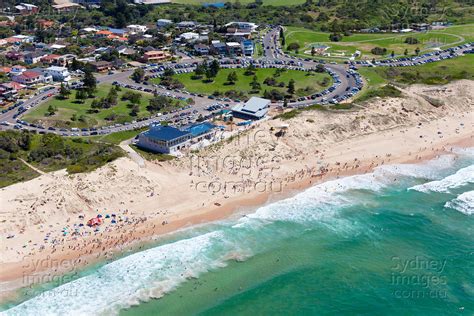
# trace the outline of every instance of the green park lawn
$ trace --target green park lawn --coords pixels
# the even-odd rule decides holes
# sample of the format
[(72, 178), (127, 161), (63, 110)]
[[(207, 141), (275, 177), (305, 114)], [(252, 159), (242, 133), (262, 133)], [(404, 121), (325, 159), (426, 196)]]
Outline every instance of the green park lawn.
[[(241, 92), (246, 96), (262, 96), (265, 90), (269, 91), (275, 89), (286, 94), (288, 83), (292, 78), (295, 82), (296, 95), (301, 96), (308, 95), (322, 90), (332, 84), (332, 78), (326, 73), (311, 73), (293, 70), (287, 70), (283, 72), (277, 77), (275, 77), (276, 69), (270, 68), (265, 68), (261, 69), (257, 69), (255, 74), (259, 83), (261, 84), (261, 89), (259, 93), (252, 93), (250, 84), (253, 79), (253, 75), (245, 76), (245, 69), (221, 69), (216, 77), (212, 82), (207, 82), (203, 79), (192, 79), (193, 73), (179, 74), (174, 76), (185, 86), (186, 91), (210, 95), (217, 91), (223, 94), (226, 92), (233, 90)], [(283, 82), (285, 87), (278, 87), (266, 85), (262, 82), (268, 77), (274, 78), (278, 83)], [(234, 71), (237, 73), (238, 80), (233, 84), (228, 84), (227, 81), (228, 74)], [(323, 88), (322, 84), (323, 78), (327, 78), (327, 83)], [(154, 82), (159, 82), (159, 79), (154, 79)]]
[[(149, 93), (141, 92), (142, 96), (139, 106), (140, 110), (136, 116), (130, 115), (131, 109), (129, 106), (130, 102), (125, 100), (121, 100), (121, 96), (127, 91), (133, 91), (129, 89), (123, 88), (118, 93), (118, 104), (108, 109), (100, 109), (98, 113), (90, 112), (91, 108), (91, 104), (94, 98), (89, 98), (83, 103), (78, 103), (75, 99), (75, 91), (72, 92), (68, 99), (65, 100), (54, 98), (38, 106), (34, 109), (23, 116), (23, 119), (32, 123), (40, 123), (45, 126), (66, 127), (97, 127), (119, 123), (129, 122), (142, 117), (147, 117), (151, 115), (146, 108), (150, 100), (153, 96)], [(108, 93), (112, 86), (108, 84), (103, 84), (98, 86), (95, 95), (95, 99), (105, 97)], [(47, 108), (51, 105), (57, 108), (55, 115), (47, 116)], [(77, 118), (83, 117), (83, 120), (72, 121), (71, 118), (75, 114)], [(115, 115), (115, 119), (112, 120), (108, 119), (111, 115)], [(176, 101), (172, 100), (173, 106), (176, 106)]]
[[(335, 57), (342, 53), (346, 53), (344, 57), (348, 57), (358, 50), (362, 53), (362, 59), (370, 59), (374, 57), (382, 57), (371, 54), (371, 50), (376, 47), (387, 48), (387, 57), (392, 51), (397, 55), (403, 55), (406, 48), (411, 56), (418, 46), (422, 52), (430, 50), (437, 47), (445, 48), (463, 43), (474, 41), (474, 24), (453, 26), (442, 30), (435, 30), (424, 33), (411, 33), (407, 34), (387, 33), (354, 34), (349, 36), (344, 36), (340, 42), (333, 42), (329, 41), (329, 33), (319, 32), (297, 27), (286, 27), (285, 35), (286, 45), (295, 42), (300, 45), (299, 55), (309, 55), (312, 45), (319, 44), (329, 46), (328, 53)], [(414, 37), (420, 42), (416, 44), (408, 44), (404, 42), (407, 37)]]

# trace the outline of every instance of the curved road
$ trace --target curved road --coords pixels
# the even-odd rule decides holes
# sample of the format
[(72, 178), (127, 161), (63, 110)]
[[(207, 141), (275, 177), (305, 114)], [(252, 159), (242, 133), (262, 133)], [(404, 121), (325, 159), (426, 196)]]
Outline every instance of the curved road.
[[(85, 131), (58, 129), (53, 130), (40, 127), (32, 126), (21, 120), (21, 116), (56, 93), (58, 88), (43, 92), (37, 92), (36, 95), (24, 102), (22, 106), (30, 109), (23, 113), (17, 114), (19, 109), (15, 108), (0, 115), (0, 129), (6, 129), (17, 128), (33, 130), (43, 133), (47, 132), (60, 134), (64, 136), (84, 136), (100, 134), (106, 134), (148, 126), (150, 123), (162, 120), (168, 120), (175, 121), (184, 116), (196, 118), (201, 114), (205, 116), (211, 113), (205, 109), (213, 104), (220, 103), (226, 103), (230, 106), (235, 105), (236, 101), (219, 101), (205, 97), (201, 97), (184, 91), (174, 91), (155, 85), (147, 85), (135, 83), (129, 78), (134, 70), (128, 70), (108, 75), (101, 75), (97, 77), (98, 83), (113, 83), (127, 86), (142, 91), (154, 92), (176, 98), (192, 98), (195, 102), (190, 108), (184, 109), (171, 114), (152, 117), (148, 119), (123, 125), (116, 125)], [(423, 55), (409, 59), (407, 58), (376, 61), (374, 65), (370, 62), (357, 62), (350, 64), (325, 63), (324, 66), (334, 79), (333, 85), (327, 89), (311, 96), (300, 98), (289, 103), (289, 107), (299, 107), (318, 104), (338, 103), (351, 97), (362, 89), (362, 81), (360, 75), (355, 70), (355, 66), (360, 67), (386, 66), (393, 67), (416, 65), (455, 57), (473, 48), (474, 44), (471, 43), (442, 51), (437, 54), (433, 53)], [(264, 57), (258, 59), (244, 58), (230, 59), (226, 58), (220, 60), (223, 67), (243, 67), (251, 62), (260, 67), (283, 67), (291, 69), (310, 70), (317, 66), (318, 62), (308, 58), (304, 59), (288, 55), (283, 52), (279, 44), (279, 33), (280, 27), (276, 27), (268, 31), (263, 38)], [(172, 67), (178, 70), (193, 71), (196, 63), (202, 61), (200, 58), (183, 60), (178, 63), (168, 63), (158, 66)], [(161, 72), (149, 72), (150, 66), (147, 70), (147, 75), (157, 75)], [(281, 102), (276, 102), (274, 106), (283, 104)]]

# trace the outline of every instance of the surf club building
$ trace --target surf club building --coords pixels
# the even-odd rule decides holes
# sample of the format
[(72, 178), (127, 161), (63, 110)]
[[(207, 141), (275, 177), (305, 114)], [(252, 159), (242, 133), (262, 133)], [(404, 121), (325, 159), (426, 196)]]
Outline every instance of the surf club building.
[(169, 126), (164, 126), (159, 123), (152, 123), (148, 131), (141, 133), (138, 138), (137, 146), (153, 152), (165, 154), (177, 154), (180, 150), (184, 149), (192, 144), (203, 140), (204, 139), (210, 139), (216, 134), (216, 126), (209, 122), (203, 122), (180, 128)]
[(259, 120), (265, 117), (268, 113), (271, 101), (267, 99), (256, 97), (252, 97), (244, 104), (239, 104), (232, 108), (232, 115), (235, 117), (247, 120)]

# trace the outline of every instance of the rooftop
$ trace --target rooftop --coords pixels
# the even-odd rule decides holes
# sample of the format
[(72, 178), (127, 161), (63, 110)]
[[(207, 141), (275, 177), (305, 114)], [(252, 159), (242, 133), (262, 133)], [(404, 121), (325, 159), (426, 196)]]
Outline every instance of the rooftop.
[(183, 131), (171, 126), (163, 126), (159, 124), (151, 124), (150, 127), (149, 131), (145, 132), (144, 131), (144, 135), (150, 138), (163, 141), (170, 141), (181, 137), (190, 135), (191, 134), (187, 131)]

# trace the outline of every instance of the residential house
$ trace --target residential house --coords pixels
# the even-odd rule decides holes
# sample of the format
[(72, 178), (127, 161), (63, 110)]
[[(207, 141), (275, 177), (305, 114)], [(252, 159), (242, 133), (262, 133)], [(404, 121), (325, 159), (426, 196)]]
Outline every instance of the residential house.
[(197, 27), (198, 25), (198, 23), (193, 21), (183, 21), (176, 24), (176, 28), (181, 29), (193, 29)]
[(194, 45), (194, 50), (197, 55), (208, 55), (210, 51), (209, 46), (202, 44), (198, 44)]
[(0, 73), (7, 74), (7, 75), (11, 72), (12, 68), (10, 67), (0, 67)]
[(5, 54), (5, 56), (6, 58), (12, 61), (23, 61), (24, 57), (22, 53), (15, 51), (10, 51)]
[(26, 15), (35, 14), (39, 12), (39, 7), (35, 5), (31, 4), (23, 3), (19, 3), (21, 4), (14, 6), (21, 15)]
[(244, 104), (239, 104), (232, 108), (232, 112), (233, 116), (238, 118), (245, 119), (258, 120), (263, 118), (267, 115), (270, 105), (270, 100), (257, 97), (252, 97)]
[(254, 52), (254, 44), (252, 40), (243, 40), (241, 43), (241, 47), (243, 55), (248, 56), (253, 56)]
[(89, 64), (93, 67), (94, 71), (99, 72), (110, 70), (111, 70), (113, 66), (111, 62), (103, 61), (96, 61), (94, 62), (89, 62)]
[(145, 52), (142, 58), (143, 61), (146, 62), (159, 62), (167, 60), (170, 58), (171, 58), (171, 54), (168, 53), (160, 50), (154, 50), (156, 51), (151, 51)]
[(71, 76), (67, 68), (65, 67), (56, 66), (53, 66), (49, 67), (44, 70), (44, 74), (50, 75), (53, 79), (55, 81), (63, 82), (67, 82), (71, 80)]
[(242, 53), (242, 48), (240, 43), (236, 42), (227, 42), (226, 45), (227, 51), (230, 56), (234, 56), (241, 55)]
[(256, 31), (256, 30), (258, 27), (258, 25), (254, 23), (248, 22), (230, 22), (225, 25), (225, 27), (229, 28), (230, 27), (238, 29), (240, 29), (252, 32)]
[(40, 83), (51, 83), (53, 80), (52, 76), (48, 75), (43, 75), (43, 73), (36, 71), (26, 70), (28, 71), (25, 71), (21, 74), (13, 77), (12, 80), (15, 82), (25, 85), (29, 86), (34, 85)]
[(59, 66), (63, 66), (64, 67), (71, 63), (73, 60), (77, 58), (77, 56), (73, 54), (67, 54), (60, 56), (57, 60), (56, 64)]
[(170, 20), (166, 19), (159, 19), (156, 24), (158, 28), (163, 28), (173, 24), (174, 23)]
[(0, 98), (11, 101), (12, 100), (16, 99), (19, 90), (23, 89), (26, 86), (17, 83), (15, 82), (6, 82), (8, 83), (4, 83), (0, 84)]
[(145, 33), (148, 29), (148, 27), (144, 25), (129, 25), (125, 28), (127, 28), (128, 32), (132, 33), (136, 33), (140, 34)]
[(84, 7), (76, 3), (73, 3), (67, 2), (65, 3), (52, 5), (53, 9), (58, 13), (64, 13), (73, 11), (79, 9), (83, 9)]
[(50, 54), (46, 56), (40, 59), (40, 60), (42, 63), (51, 65), (56, 64), (58, 60), (61, 56), (56, 54)]
[(46, 52), (42, 51), (33, 51), (33, 52), (25, 54), (24, 57), (24, 62), (27, 64), (32, 65), (30, 64), (35, 64), (41, 61), (41, 59), (47, 56), (48, 55)]
[(211, 44), (211, 52), (216, 55), (220, 55), (223, 56), (227, 54), (227, 49), (226, 44), (221, 42), (217, 40), (213, 40)]
[(26, 67), (25, 67), (21, 65), (16, 65), (12, 66), (10, 73), (11, 76), (16, 76), (21, 74), (26, 71)]
[(184, 32), (186, 33), (182, 33), (178, 38), (179, 41), (184, 42), (193, 42), (199, 39), (199, 35), (198, 33), (190, 32)]

